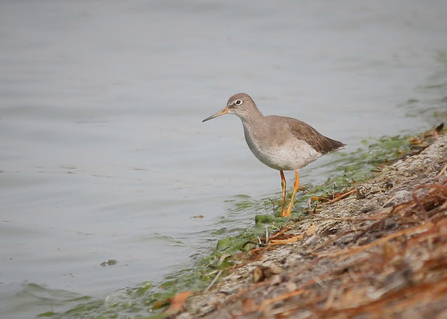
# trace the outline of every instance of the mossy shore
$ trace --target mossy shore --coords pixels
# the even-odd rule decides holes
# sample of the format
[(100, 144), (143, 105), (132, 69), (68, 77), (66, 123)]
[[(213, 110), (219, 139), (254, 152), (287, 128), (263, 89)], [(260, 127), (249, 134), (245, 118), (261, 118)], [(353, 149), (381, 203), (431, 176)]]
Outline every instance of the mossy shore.
[[(135, 287), (121, 289), (103, 299), (81, 296), (82, 301), (68, 311), (56, 313), (50, 310), (37, 316), (48, 318), (136, 318), (140, 319), (171, 318), (191, 319), (196, 318), (372, 318), (380, 317), (423, 318), (447, 316), (447, 131), (439, 127), (414, 136), (388, 137), (362, 142), (362, 147), (355, 151), (335, 157), (333, 176), (323, 185), (309, 186), (300, 192), (291, 218), (280, 218), (280, 197), (267, 198), (264, 203), (240, 198), (245, 208), (264, 212), (253, 220), (254, 227), (242, 230), (235, 236), (217, 239), (216, 248), (208, 255), (196, 257), (191, 268), (181, 270), (164, 278), (163, 283), (157, 286), (147, 282)], [(272, 207), (269, 215), (261, 207)]]
[[(414, 137), (410, 142), (421, 147), (416, 151), (407, 151), (399, 160), (380, 165), (371, 179), (360, 182), (354, 182), (324, 202), (318, 202), (302, 209), (306, 213), (279, 223), (276, 218), (263, 221), (260, 216), (258, 222), (276, 223), (277, 230), (266, 235), (260, 236), (257, 242), (243, 238), (239, 240), (245, 250), (230, 257), (221, 254), (219, 266), (213, 274), (220, 277), (205, 290), (196, 291), (169, 316), (183, 319), (196, 318), (374, 318), (380, 317), (413, 318), (445, 318), (447, 312), (447, 135), (433, 131), (430, 138)], [(231, 240), (219, 242), (221, 246), (230, 245)], [(318, 199), (325, 199), (322, 193)]]

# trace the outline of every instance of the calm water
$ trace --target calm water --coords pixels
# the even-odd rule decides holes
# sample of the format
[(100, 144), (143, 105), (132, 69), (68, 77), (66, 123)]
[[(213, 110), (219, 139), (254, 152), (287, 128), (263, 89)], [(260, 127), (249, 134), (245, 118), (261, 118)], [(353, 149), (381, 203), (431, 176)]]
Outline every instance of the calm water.
[[(164, 275), (189, 264), (191, 255), (206, 251), (215, 245), (213, 230), (251, 225), (255, 211), (236, 211), (227, 200), (244, 193), (256, 200), (280, 195), (279, 174), (258, 162), (245, 145), (240, 120), (232, 115), (204, 123), (200, 120), (223, 108), (229, 96), (242, 91), (250, 94), (264, 113), (285, 115), (305, 120), (324, 134), (349, 144), (348, 152), (357, 148), (362, 139), (424, 130), (441, 121), (432, 114), (447, 109), (447, 4), (443, 1), (412, 1), (339, 2), (256, 1), (242, 6), (238, 1), (215, 2), (205, 1), (23, 1), (3, 0), (0, 6), (0, 318), (31, 318), (44, 311), (60, 311), (70, 306), (44, 290), (30, 290), (28, 283), (62, 291), (59, 295), (75, 293), (103, 297), (123, 287), (136, 285), (145, 281), (160, 282)], [(302, 183), (321, 183), (328, 178), (334, 153), (301, 170)], [(110, 259), (118, 260), (118, 265), (105, 267), (99, 265)], [(202, 219), (190, 218), (202, 214)]]

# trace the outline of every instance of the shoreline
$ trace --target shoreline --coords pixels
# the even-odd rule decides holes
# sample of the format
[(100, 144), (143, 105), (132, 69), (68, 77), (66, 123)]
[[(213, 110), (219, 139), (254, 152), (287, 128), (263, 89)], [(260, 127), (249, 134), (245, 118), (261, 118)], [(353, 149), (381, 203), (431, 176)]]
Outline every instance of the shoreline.
[[(321, 318), (329, 316), (340, 318), (359, 316), (375, 317), (387, 315), (410, 315), (417, 318), (447, 313), (447, 266), (447, 260), (447, 240), (443, 243), (441, 238), (447, 238), (447, 172), (447, 134), (443, 133), (419, 154), (412, 154), (380, 169), (383, 171), (369, 180), (352, 185), (351, 193), (336, 202), (319, 204), (314, 212), (303, 218), (292, 219), (275, 234), (271, 234), (268, 242), (245, 253), (235, 254), (233, 264), (207, 290), (190, 295), (183, 309), (175, 318), (261, 318), (277, 316), (283, 318)], [(405, 301), (408, 295), (415, 297)], [(425, 298), (417, 297), (421, 292)]]

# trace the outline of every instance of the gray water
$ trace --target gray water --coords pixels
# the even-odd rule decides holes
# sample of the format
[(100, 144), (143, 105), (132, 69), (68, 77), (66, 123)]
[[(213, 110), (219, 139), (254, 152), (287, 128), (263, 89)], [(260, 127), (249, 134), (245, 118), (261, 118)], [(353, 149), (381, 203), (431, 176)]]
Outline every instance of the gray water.
[[(212, 231), (250, 226), (256, 213), (272, 213), (267, 206), (264, 211), (236, 210), (228, 200), (245, 193), (255, 200), (280, 196), (279, 173), (260, 164), (246, 147), (239, 118), (228, 115), (204, 124), (201, 120), (223, 108), (229, 96), (238, 92), (249, 92), (264, 114), (277, 114), (298, 118), (310, 124), (326, 135), (349, 144), (348, 153), (360, 146), (363, 139), (414, 132), (427, 129), (441, 121), (432, 115), (446, 110), (447, 80), (447, 6), (446, 1), (339, 1), (335, 2), (269, 1), (244, 2), (234, 1), (28, 1), (2, 0), (0, 7), (0, 318), (31, 318), (42, 312), (65, 308), (44, 291), (29, 291), (29, 284), (85, 295), (104, 297), (122, 287), (133, 286), (145, 281), (160, 282), (165, 275), (190, 264), (192, 255), (206, 252), (216, 244)], [(300, 171), (303, 183), (323, 183), (328, 177), (335, 154), (330, 154)], [(99, 264), (110, 259), (118, 260), (118, 265), (103, 267)]]

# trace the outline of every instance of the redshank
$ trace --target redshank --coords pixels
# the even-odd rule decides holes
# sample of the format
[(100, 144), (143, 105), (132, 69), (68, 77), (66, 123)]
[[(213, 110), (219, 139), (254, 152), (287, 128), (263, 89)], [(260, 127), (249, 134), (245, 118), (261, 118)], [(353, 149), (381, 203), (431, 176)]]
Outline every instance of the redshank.
[[(225, 114), (235, 114), (241, 119), (243, 126), (245, 138), (248, 145), (253, 154), (263, 163), (272, 168), (280, 171), (282, 191), (282, 209), (281, 216), (284, 217), (290, 216), (296, 194), (299, 188), (299, 177), (298, 170), (312, 162), (324, 154), (344, 148), (345, 144), (322, 135), (311, 126), (303, 122), (293, 118), (273, 115), (265, 116), (258, 110), (255, 103), (249, 95), (244, 93), (239, 93), (230, 97), (225, 108), (203, 120), (204, 122)], [(295, 171), (295, 181), (291, 200), (286, 211), (286, 181), (283, 171)]]

